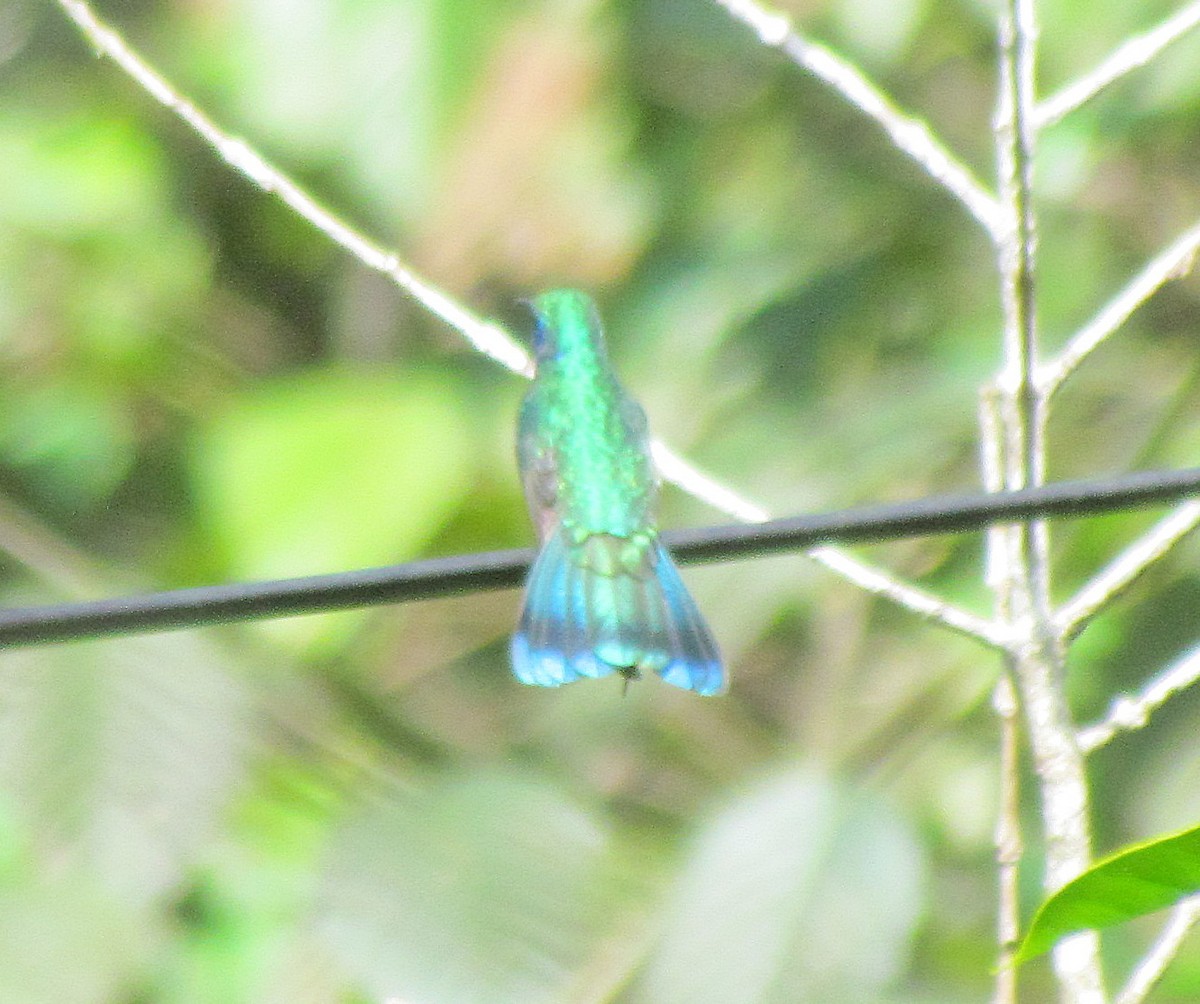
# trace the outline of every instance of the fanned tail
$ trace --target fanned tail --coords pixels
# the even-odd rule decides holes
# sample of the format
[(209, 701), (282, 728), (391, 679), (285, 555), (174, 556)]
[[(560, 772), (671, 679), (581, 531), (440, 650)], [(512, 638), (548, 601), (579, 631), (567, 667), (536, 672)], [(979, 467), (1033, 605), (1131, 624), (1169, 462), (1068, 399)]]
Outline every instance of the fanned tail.
[(514, 673), (525, 684), (556, 687), (583, 677), (598, 678), (615, 672), (631, 680), (652, 669), (670, 684), (708, 696), (725, 690), (725, 674), (714, 640), (665, 548), (654, 534), (640, 534), (630, 538), (595, 533), (577, 544), (568, 543), (560, 526), (549, 536), (533, 564), (526, 587), (525, 607), (510, 648)]

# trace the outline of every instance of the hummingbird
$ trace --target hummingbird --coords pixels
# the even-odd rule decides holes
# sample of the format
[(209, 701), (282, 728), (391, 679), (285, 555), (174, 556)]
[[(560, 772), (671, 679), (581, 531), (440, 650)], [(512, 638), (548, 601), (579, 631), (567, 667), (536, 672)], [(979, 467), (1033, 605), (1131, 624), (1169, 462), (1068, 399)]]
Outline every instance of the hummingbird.
[(523, 612), (510, 646), (514, 674), (525, 684), (554, 687), (585, 677), (622, 676), (625, 688), (646, 671), (653, 671), (668, 683), (707, 696), (726, 689), (725, 671), (714, 639), (660, 539), (654, 518), (659, 481), (650, 453), (646, 414), (620, 384), (608, 360), (598, 311), (590, 296), (576, 290), (558, 289), (543, 293), (531, 301), (536, 323), (533, 340), (536, 375), (519, 411), (517, 458), (526, 500), (541, 543), (526, 582)]

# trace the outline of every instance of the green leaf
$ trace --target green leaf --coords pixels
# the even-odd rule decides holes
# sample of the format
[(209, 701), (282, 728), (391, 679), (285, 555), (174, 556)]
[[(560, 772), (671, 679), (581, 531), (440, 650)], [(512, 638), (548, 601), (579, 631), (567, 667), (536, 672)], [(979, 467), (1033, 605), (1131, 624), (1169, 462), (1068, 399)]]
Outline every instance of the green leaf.
[[(398, 998), (432, 1004), (538, 1004), (580, 999), (577, 989), (589, 959), (602, 950), (603, 936), (614, 933), (613, 910), (625, 901), (624, 883), (614, 879), (608, 860), (609, 836), (594, 818), (544, 784), (506, 774), (484, 773), (449, 780), (422, 791), (395, 793), (364, 810), (346, 826), (332, 850), (324, 886), (325, 917), (322, 930), (334, 954), (374, 999)], [(584, 985), (595, 991), (595, 974)], [(600, 993), (582, 999), (609, 999)]]
[(0, 119), (0, 140), (6, 153), (0, 166), (0, 218), (6, 230), (25, 229), (60, 238), (103, 235), (111, 229), (125, 232), (150, 222), (148, 218), (158, 207), (165, 172), (157, 149), (146, 133), (127, 118), (81, 111), (57, 116), (26, 112), (6, 112)]
[[(256, 388), (215, 420), (201, 437), (192, 456), (198, 495), (216, 544), (224, 547), (232, 575), (242, 579), (269, 579), (374, 566), (413, 557), (459, 507), (467, 484), (469, 440), (460, 409), (445, 381), (436, 377), (328, 370), (316, 371)], [(333, 623), (353, 623), (324, 616), (276, 624), (272, 635), (307, 644), (328, 639)]]
[(1129, 847), (1102, 860), (1055, 892), (1038, 910), (1016, 956), (1016, 962), (1024, 962), (1047, 951), (1061, 938), (1074, 932), (1106, 928), (1162, 909), (1200, 890), (1200, 826)]
[(223, 46), (215, 53), (203, 18), (198, 19), (195, 32), (181, 31), (181, 45), (199, 42), (190, 55), (198, 75), (237, 110), (230, 112), (260, 143), (314, 159), (324, 159), (337, 175), (369, 197), (381, 211), (395, 213), (399, 204), (415, 214), (430, 196), (431, 158), (438, 120), (434, 116), (433, 71), (443, 59), (434, 24), (440, 4), (429, 0), (364, 0), (349, 5), (320, 3), (298, 6), (288, 0), (233, 0), (222, 15)]
[(921, 911), (924, 864), (919, 844), (905, 822), (872, 794), (847, 787), (808, 767), (770, 778), (744, 793), (709, 824), (686, 865), (664, 924), (664, 938), (648, 970), (639, 1000), (661, 1004), (719, 1000), (725, 1004), (786, 1004), (798, 1001), (878, 1002), (907, 963), (911, 940)]
[(845, 41), (853, 43), (858, 51), (876, 60), (899, 62), (906, 54), (927, 12), (927, 3), (923, 0), (854, 0), (836, 6), (830, 11)]
[(318, 371), (255, 388), (209, 426), (194, 455), (200, 492), (216, 532), (229, 549), (234, 573), (241, 577), (274, 577), (341, 570), (413, 555), (455, 509), (465, 480), (466, 436), (448, 385), (439, 379), (341, 371)]
[(134, 435), (128, 418), (107, 388), (81, 379), (69, 379), (45, 384), (31, 380), (20, 386), (7, 388), (0, 406), (0, 456), (6, 464), (29, 473), (38, 482), (40, 490), (58, 500), (68, 511), (95, 503), (111, 494), (126, 474), (134, 459)]

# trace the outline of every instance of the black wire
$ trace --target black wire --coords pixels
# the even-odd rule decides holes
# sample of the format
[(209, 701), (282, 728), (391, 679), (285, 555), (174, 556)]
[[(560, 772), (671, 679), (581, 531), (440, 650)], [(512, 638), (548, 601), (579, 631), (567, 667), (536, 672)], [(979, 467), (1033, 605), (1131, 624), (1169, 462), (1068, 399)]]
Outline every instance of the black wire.
[(1080, 517), (1169, 501), (1200, 493), (1200, 467), (1185, 470), (1141, 472), (1101, 481), (1066, 481), (1014, 492), (931, 497), (910, 502), (864, 507), (827, 514), (784, 518), (756, 524), (683, 530), (664, 534), (673, 552), (683, 561), (705, 561), (737, 558), (781, 550), (803, 549), (822, 543), (851, 543), (876, 542), (906, 537), (979, 530), (989, 525), (1038, 517), (1061, 516)]
[[(0, 610), (0, 646), (10, 647), (337, 610), (519, 586), (535, 553), (532, 549), (517, 549), (421, 560), (402, 565), (276, 581), (210, 586), (98, 601)], [(764, 522), (667, 532), (664, 539), (681, 562), (727, 560), (782, 551), (803, 549), (822, 543), (858, 543), (924, 535), (978, 530), (993, 524), (1047, 516), (1083, 516), (1169, 501), (1200, 493), (1200, 468), (1179, 471), (1138, 473), (1103, 481), (1064, 482), (1016, 492), (942, 497)]]

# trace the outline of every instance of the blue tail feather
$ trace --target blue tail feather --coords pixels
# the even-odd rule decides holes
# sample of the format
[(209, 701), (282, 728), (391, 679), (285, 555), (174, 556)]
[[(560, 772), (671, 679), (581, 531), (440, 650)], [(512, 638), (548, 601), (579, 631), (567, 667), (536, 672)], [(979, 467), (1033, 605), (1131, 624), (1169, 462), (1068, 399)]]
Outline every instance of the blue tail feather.
[(722, 693), (726, 687), (725, 671), (715, 642), (704, 620), (681, 579), (672, 559), (659, 543), (660, 555), (658, 573), (665, 602), (665, 629), (670, 639), (667, 649), (671, 659), (658, 672), (666, 682), (707, 695)]
[[(725, 674), (716, 645), (667, 552), (657, 540), (650, 540), (648, 560), (633, 569), (615, 558), (603, 571), (583, 545), (569, 545), (558, 529), (547, 540), (532, 567), (526, 589), (525, 607), (510, 649), (515, 675), (526, 684), (556, 687), (583, 677), (595, 678), (617, 673), (632, 679), (651, 669), (672, 685), (708, 696), (725, 690)], [(627, 542), (613, 536), (595, 542), (619, 550)]]

